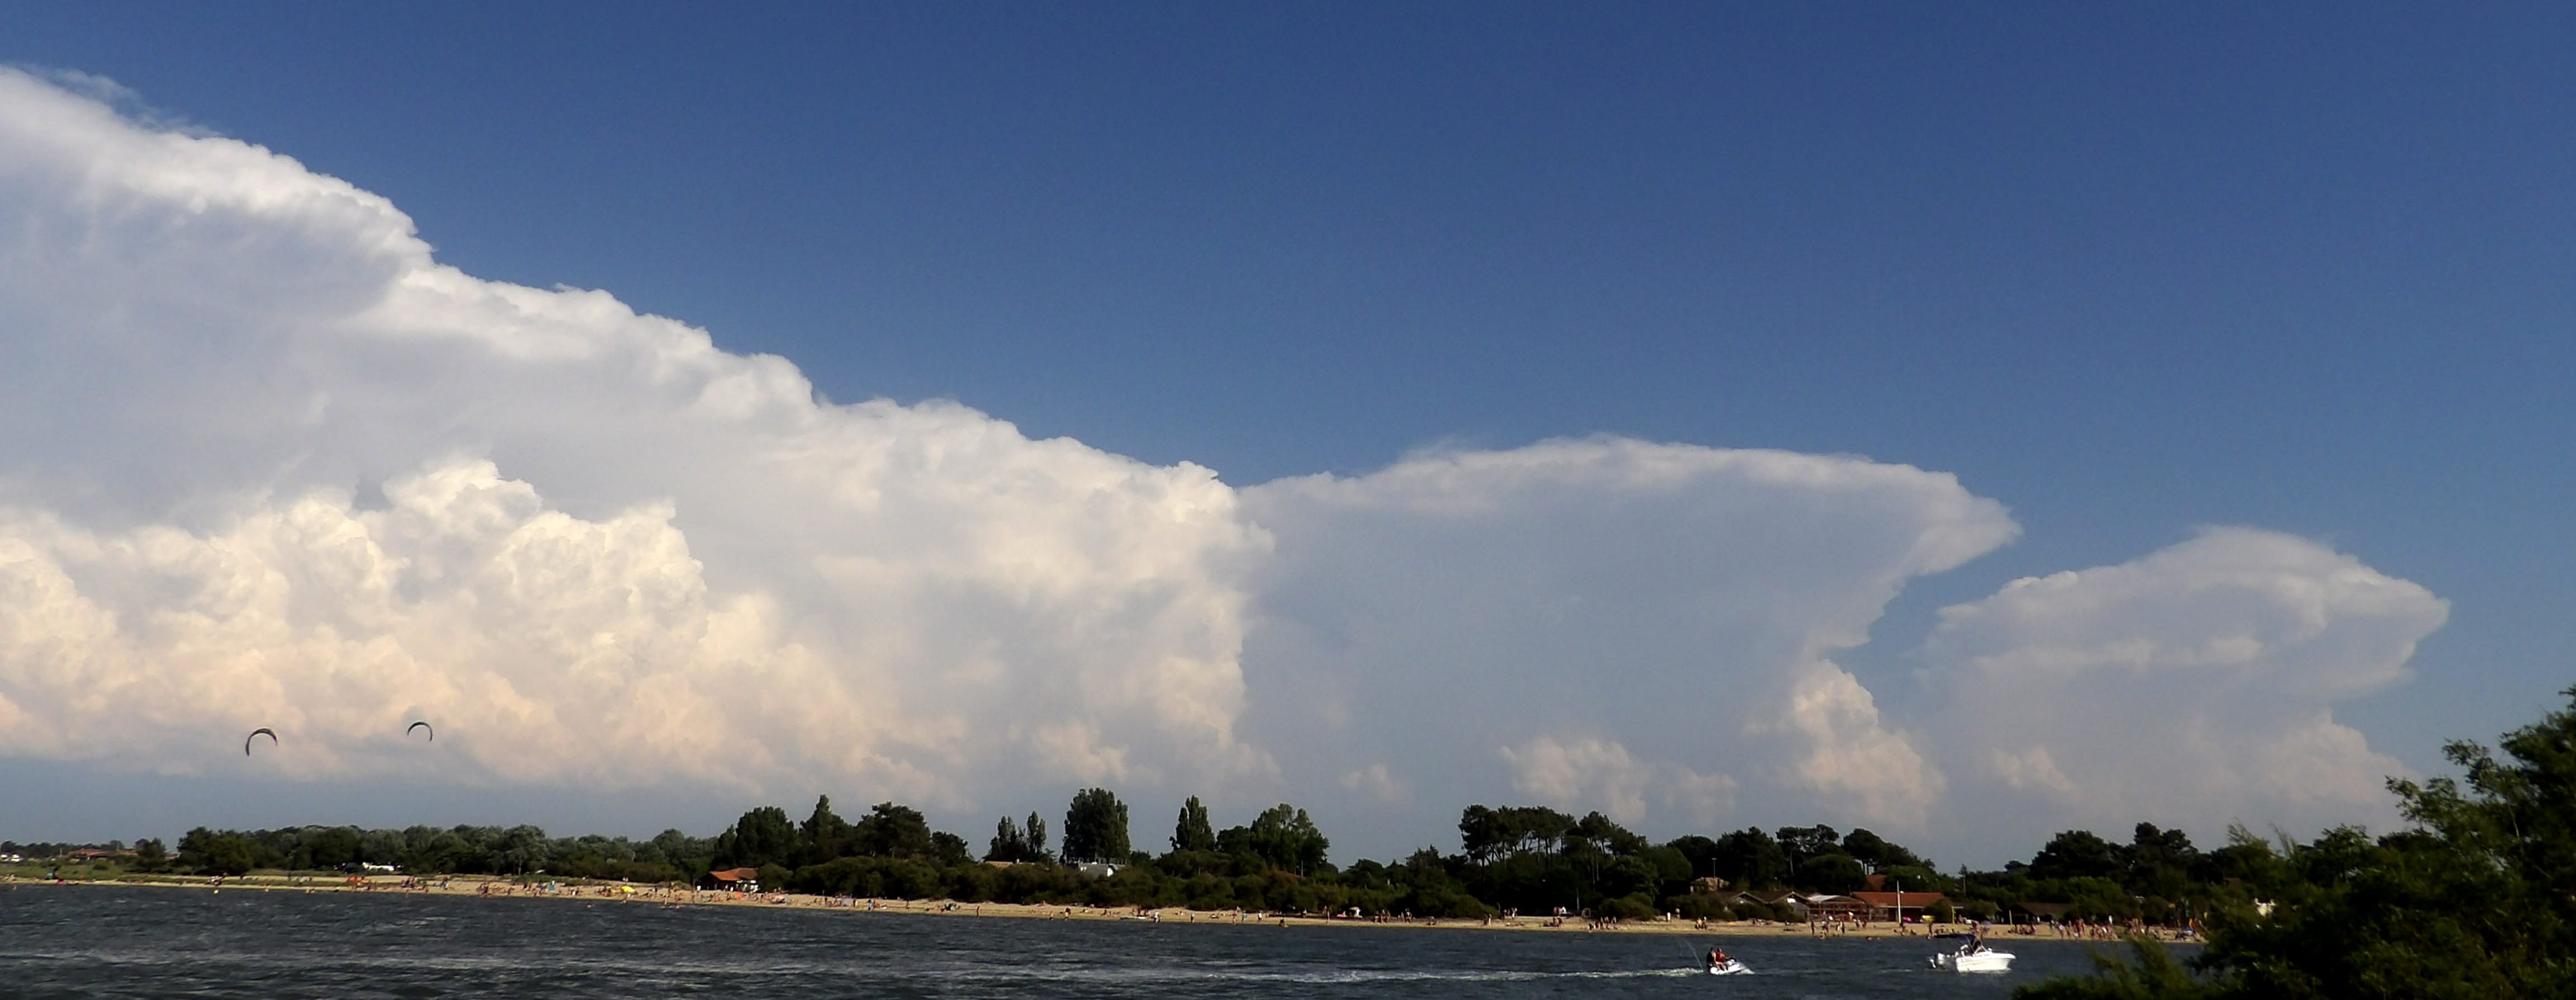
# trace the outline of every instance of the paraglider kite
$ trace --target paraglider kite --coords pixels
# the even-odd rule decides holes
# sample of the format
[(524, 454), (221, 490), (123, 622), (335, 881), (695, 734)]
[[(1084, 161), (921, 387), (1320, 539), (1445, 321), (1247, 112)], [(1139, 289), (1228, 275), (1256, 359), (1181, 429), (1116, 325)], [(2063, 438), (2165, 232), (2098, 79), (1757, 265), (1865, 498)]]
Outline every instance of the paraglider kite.
[(407, 736), (410, 731), (417, 730), (424, 730), (428, 732), (428, 741), (434, 742), (435, 736), (434, 728), (425, 721), (413, 721), (405, 731)]
[(245, 739), (244, 750), (246, 756), (250, 756), (252, 744), (259, 735), (266, 735), (270, 737), (273, 746), (279, 745), (276, 733), (271, 728), (261, 727), (252, 731)]

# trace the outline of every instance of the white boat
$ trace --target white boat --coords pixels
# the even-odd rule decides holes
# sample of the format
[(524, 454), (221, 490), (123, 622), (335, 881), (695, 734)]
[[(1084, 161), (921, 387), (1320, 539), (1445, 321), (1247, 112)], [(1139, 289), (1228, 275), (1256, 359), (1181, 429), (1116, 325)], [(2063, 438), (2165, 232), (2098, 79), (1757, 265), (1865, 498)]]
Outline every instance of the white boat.
[(1963, 973), (2008, 972), (2015, 955), (1993, 950), (1980, 944), (1964, 944), (1954, 951), (1931, 956), (1932, 967)]
[(1706, 971), (1712, 975), (1741, 975), (1752, 974), (1752, 970), (1739, 960), (1730, 959), (1725, 963), (1708, 967)]

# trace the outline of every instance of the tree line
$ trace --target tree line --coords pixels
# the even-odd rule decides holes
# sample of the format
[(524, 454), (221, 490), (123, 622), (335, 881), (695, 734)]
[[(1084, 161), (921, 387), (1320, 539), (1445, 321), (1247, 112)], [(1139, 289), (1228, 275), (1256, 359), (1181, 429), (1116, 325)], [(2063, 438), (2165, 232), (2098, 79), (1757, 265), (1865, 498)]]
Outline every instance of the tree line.
[(153, 841), (124, 865), (141, 871), (238, 874), (258, 869), (327, 870), (374, 863), (414, 874), (470, 874), (703, 883), (711, 872), (750, 868), (765, 888), (853, 896), (1079, 904), (1479, 917), (1501, 912), (1586, 914), (1626, 920), (1673, 912), (1691, 918), (1791, 918), (1793, 911), (1740, 892), (1848, 893), (1878, 878), (1909, 891), (1944, 893), (1960, 915), (1994, 920), (2028, 900), (2067, 904), (2066, 916), (2173, 922), (2224, 904), (2282, 860), (2274, 844), (2242, 834), (2221, 850), (2200, 852), (2182, 832), (2139, 823), (2125, 844), (2083, 830), (2061, 832), (2031, 858), (1992, 872), (1941, 872), (1932, 861), (1865, 828), (1845, 832), (1823, 825), (1741, 830), (1655, 842), (1596, 812), (1577, 816), (1544, 806), (1468, 806), (1458, 822), (1459, 851), (1426, 847), (1400, 859), (1333, 864), (1328, 838), (1305, 809), (1282, 803), (1220, 830), (1199, 797), (1182, 802), (1160, 854), (1133, 847), (1129, 807), (1107, 788), (1085, 788), (1072, 797), (1055, 832), (1041, 814), (1001, 818), (979, 856), (962, 836), (933, 829), (921, 811), (889, 801), (847, 820), (822, 796), (801, 822), (778, 806), (757, 806), (711, 838), (669, 830), (647, 841), (595, 836), (553, 838), (535, 826), (380, 829), (311, 826), (249, 831), (192, 829), (170, 854)]
[(536, 826), (370, 829), (313, 826), (253, 831), (190, 830), (173, 853), (144, 840), (117, 864), (149, 871), (216, 874), (390, 863), (415, 874), (468, 873), (696, 883), (717, 869), (756, 868), (764, 888), (854, 896), (1068, 904), (1467, 917), (1564, 909), (1606, 917), (1783, 917), (1762, 891), (1848, 892), (1878, 877), (1890, 888), (1943, 893), (1960, 915), (1994, 920), (2045, 903), (2054, 915), (2204, 925), (2210, 945), (2185, 962), (2146, 942), (2096, 976), (2024, 986), (2028, 998), (2127, 998), (2576, 996), (2576, 688), (2568, 706), (2501, 740), (2501, 753), (2465, 741), (2446, 748), (2462, 777), (2389, 782), (2409, 826), (2377, 837), (2343, 826), (2306, 842), (2231, 827), (2225, 845), (2203, 850), (2180, 831), (2141, 821), (2121, 840), (2078, 829), (2059, 832), (2029, 858), (1992, 871), (1942, 870), (1932, 860), (1866, 829), (1797, 826), (1651, 840), (1594, 811), (1578, 817), (1545, 806), (1467, 806), (1454, 854), (1426, 846), (1401, 859), (1333, 864), (1328, 839), (1304, 810), (1282, 803), (1221, 831), (1199, 798), (1182, 802), (1162, 853), (1132, 846), (1128, 807), (1107, 789), (1083, 788), (1068, 805), (1057, 839), (1041, 815), (1001, 819), (979, 858), (961, 836), (933, 830), (919, 811), (889, 801), (846, 821), (822, 797), (801, 823), (776, 806), (755, 808), (712, 838), (670, 830), (645, 842), (603, 837), (551, 838)]
[(713, 854), (714, 839), (693, 837), (673, 828), (645, 841), (598, 836), (553, 838), (534, 825), (508, 827), (463, 825), (447, 828), (416, 826), (402, 829), (308, 826), (248, 831), (192, 829), (180, 838), (175, 854), (161, 855), (157, 841), (149, 841), (126, 866), (139, 871), (238, 876), (255, 870), (328, 871), (368, 864), (384, 865), (419, 874), (556, 875), (565, 877), (646, 882), (687, 881)]

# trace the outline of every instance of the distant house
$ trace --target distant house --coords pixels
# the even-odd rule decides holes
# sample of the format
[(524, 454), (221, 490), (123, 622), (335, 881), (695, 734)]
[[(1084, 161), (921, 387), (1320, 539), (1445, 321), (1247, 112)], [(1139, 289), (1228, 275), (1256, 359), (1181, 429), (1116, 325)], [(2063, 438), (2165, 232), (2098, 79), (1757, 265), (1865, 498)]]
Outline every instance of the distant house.
[(1786, 906), (1796, 913), (1801, 920), (1806, 918), (1806, 899), (1799, 894), (1788, 891), (1775, 891), (1761, 892), (1745, 891), (1720, 896), (1721, 901), (1733, 906), (1744, 906), (1748, 905), (1770, 907)]
[(1076, 869), (1083, 875), (1098, 878), (1106, 878), (1114, 875), (1120, 870), (1122, 866), (1102, 861), (1092, 861), (1080, 864)]
[(1809, 921), (1828, 920), (1867, 920), (1871, 911), (1870, 904), (1850, 896), (1818, 893), (1800, 897), (1803, 905), (1799, 907)]
[(2056, 922), (2076, 906), (2072, 903), (2061, 903), (2022, 901), (2012, 904), (2011, 909), (2018, 911), (2032, 918), (2032, 922)]
[(1944, 894), (1931, 892), (1856, 892), (1850, 897), (1870, 905), (1867, 920), (1896, 920), (1901, 912), (1919, 915), (1934, 903), (1946, 901)]
[(1703, 877), (1694, 880), (1691, 884), (1691, 893), (1695, 895), (1717, 897), (1725, 897), (1730, 886), (1729, 881), (1715, 877)]
[(750, 867), (740, 867), (708, 873), (707, 880), (720, 888), (740, 889), (746, 891), (758, 891), (758, 869)]

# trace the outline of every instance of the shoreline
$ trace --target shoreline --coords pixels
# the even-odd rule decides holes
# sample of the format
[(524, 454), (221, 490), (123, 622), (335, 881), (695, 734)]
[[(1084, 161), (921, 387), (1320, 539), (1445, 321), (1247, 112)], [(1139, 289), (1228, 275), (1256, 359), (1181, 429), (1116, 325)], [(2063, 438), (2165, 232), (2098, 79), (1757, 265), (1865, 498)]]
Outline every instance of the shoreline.
[[(688, 889), (612, 882), (524, 883), (492, 876), (446, 876), (430, 879), (378, 875), (364, 878), (253, 875), (220, 879), (200, 876), (145, 876), (125, 878), (44, 880), (0, 877), (7, 889), (95, 886), (304, 893), (356, 893), (491, 899), (552, 899), (667, 907), (742, 907), (824, 912), (905, 914), (915, 916), (1294, 927), (1413, 927), (1495, 932), (1710, 936), (1745, 938), (1795, 936), (1813, 939), (1927, 939), (1934, 933), (1965, 931), (1964, 924), (1898, 926), (1887, 922), (1839, 926), (1750, 921), (1712, 922), (1705, 926), (1686, 920), (1651, 919), (1594, 925), (1577, 918), (1358, 918), (1303, 916), (1251, 911), (1199, 911), (1180, 908), (1111, 908), (1077, 905), (880, 899)], [(1989, 929), (1988, 942), (1997, 945), (2027, 941), (2084, 944), (2120, 944), (2124, 938), (2065, 936), (2050, 932), (2025, 934)], [(2199, 939), (2177, 940), (2157, 935), (2167, 945), (2200, 945)]]

